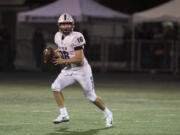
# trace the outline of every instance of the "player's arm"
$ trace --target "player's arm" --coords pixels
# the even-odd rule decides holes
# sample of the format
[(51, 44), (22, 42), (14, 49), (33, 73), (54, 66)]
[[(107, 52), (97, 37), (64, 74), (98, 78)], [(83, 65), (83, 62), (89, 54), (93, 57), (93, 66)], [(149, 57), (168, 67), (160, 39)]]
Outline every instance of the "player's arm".
[(60, 57), (54, 60), (54, 64), (56, 65), (66, 63), (81, 63), (82, 62), (84, 57), (84, 52), (82, 47), (81, 49), (77, 49), (77, 51), (75, 48), (75, 56), (69, 59), (64, 59)]
[(54, 50), (55, 57), (61, 57), (62, 55), (57, 48), (56, 50)]

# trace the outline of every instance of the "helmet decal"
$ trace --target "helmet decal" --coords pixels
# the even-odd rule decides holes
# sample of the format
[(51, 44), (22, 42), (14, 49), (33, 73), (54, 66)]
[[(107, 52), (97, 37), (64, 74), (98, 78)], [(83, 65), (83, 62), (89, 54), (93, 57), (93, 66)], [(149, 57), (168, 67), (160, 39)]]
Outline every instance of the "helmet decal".
[(66, 20), (66, 14), (64, 14), (64, 20)]

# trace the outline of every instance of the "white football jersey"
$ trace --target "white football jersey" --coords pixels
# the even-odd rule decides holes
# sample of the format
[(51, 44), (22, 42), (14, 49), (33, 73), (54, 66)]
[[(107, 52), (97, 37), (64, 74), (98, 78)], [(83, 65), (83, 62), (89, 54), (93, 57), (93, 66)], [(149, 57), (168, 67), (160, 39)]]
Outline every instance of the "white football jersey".
[[(63, 56), (61, 56), (65, 59), (68, 59), (74, 57), (75, 55), (75, 51), (79, 49), (84, 48), (84, 46), (86, 43), (86, 42), (83, 35), (79, 32), (76, 32), (74, 31), (72, 32), (67, 36), (63, 39), (62, 38), (62, 34), (61, 32), (57, 32), (54, 39), (59, 51), (61, 52)], [(81, 65), (83, 65), (88, 64), (87, 60), (84, 55), (84, 59)], [(72, 67), (77, 67), (77, 65), (75, 64), (71, 64)]]

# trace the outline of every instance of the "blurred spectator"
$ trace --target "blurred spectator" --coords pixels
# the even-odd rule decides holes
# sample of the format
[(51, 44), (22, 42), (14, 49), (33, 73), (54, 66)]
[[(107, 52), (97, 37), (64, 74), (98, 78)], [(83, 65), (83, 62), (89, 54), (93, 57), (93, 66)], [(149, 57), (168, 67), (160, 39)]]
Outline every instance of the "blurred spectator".
[(89, 55), (87, 50), (90, 50), (90, 42), (89, 37), (88, 30), (84, 29), (83, 32), (82, 32), (86, 41), (86, 44), (84, 50), (85, 55), (87, 59), (89, 59)]
[(162, 40), (163, 38), (163, 34), (160, 28), (157, 27), (153, 27), (152, 30), (152, 39), (155, 40)]
[(164, 45), (162, 41), (163, 41), (163, 34), (161, 29), (159, 28), (161, 27), (156, 26), (152, 28), (152, 36), (153, 44), (155, 45), (151, 45), (152, 51), (152, 68), (155, 69), (163, 68), (162, 65), (163, 67), (163, 63), (164, 49)]
[(41, 28), (37, 27), (38, 28), (35, 28), (33, 35), (33, 49), (34, 55), (36, 62), (36, 67), (39, 68), (43, 68), (41, 67), (42, 65), (42, 58), (43, 50), (45, 49), (46, 45), (44, 38), (44, 36), (42, 32)]
[(170, 26), (165, 26), (163, 29), (163, 36), (165, 40), (173, 40), (174, 39), (173, 32), (173, 28)]
[[(136, 43), (136, 48), (135, 48), (137, 52), (140, 51), (141, 51), (141, 64), (143, 65), (140, 65), (144, 68), (148, 68), (150, 65), (152, 61), (152, 59), (151, 55), (152, 55), (151, 51), (151, 47), (148, 42), (147, 38), (149, 34), (149, 29), (147, 24), (141, 24), (137, 25), (135, 32), (136, 36), (135, 35)], [(138, 57), (139, 54), (138, 53), (136, 57)]]
[(130, 43), (132, 36), (131, 38), (132, 34), (131, 31), (128, 27), (124, 27), (123, 42), (123, 53), (122, 51), (123, 55), (123, 58), (124, 56), (123, 61), (131, 62), (130, 61), (131, 57), (130, 59), (131, 53), (131, 41)]
[(10, 35), (7, 30), (3, 24), (0, 24), (0, 67), (2, 70), (6, 70), (9, 69), (10, 56), (11, 50), (11, 40)]
[(86, 41), (86, 44), (90, 45), (89, 41), (89, 37), (88, 30), (86, 29), (84, 29), (83, 32), (82, 32)]
[(141, 40), (145, 39), (145, 28), (143, 31), (142, 25), (138, 25), (136, 28), (135, 33), (135, 39), (137, 40)]
[(171, 55), (170, 57), (171, 48), (173, 47), (171, 47), (174, 42), (175, 36), (174, 38), (173, 28), (170, 26), (168, 25), (164, 27), (163, 30), (163, 37), (165, 41), (164, 44), (164, 51), (163, 66), (165, 68), (169, 68), (170, 66), (170, 59)]

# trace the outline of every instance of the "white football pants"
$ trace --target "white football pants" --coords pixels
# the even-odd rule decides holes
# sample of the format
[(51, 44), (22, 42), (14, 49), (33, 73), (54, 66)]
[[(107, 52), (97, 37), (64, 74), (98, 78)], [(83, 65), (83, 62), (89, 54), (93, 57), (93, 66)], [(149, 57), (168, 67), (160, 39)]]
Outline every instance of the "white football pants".
[(83, 88), (83, 92), (85, 96), (90, 102), (94, 102), (96, 100), (96, 96), (94, 88), (94, 83), (91, 68), (89, 64), (86, 64), (85, 66), (73, 68), (66, 70), (65, 69), (61, 71), (61, 72), (56, 79), (52, 84), (51, 87), (52, 91), (60, 91), (64, 88), (68, 86), (74, 84), (72, 83), (78, 82), (81, 86)]

